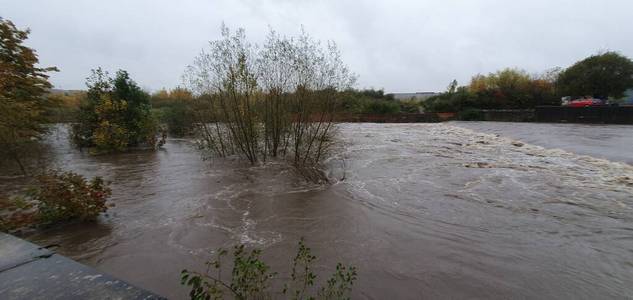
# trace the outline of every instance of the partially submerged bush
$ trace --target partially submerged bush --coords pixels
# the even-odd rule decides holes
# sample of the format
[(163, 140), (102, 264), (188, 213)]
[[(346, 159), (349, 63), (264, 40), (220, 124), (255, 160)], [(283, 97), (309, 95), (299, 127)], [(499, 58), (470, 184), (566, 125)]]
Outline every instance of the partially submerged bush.
[(0, 230), (9, 232), (41, 225), (49, 225), (62, 222), (75, 220), (82, 221), (94, 221), (101, 213), (106, 212), (108, 207), (106, 203), (107, 199), (111, 194), (111, 190), (106, 182), (100, 177), (95, 177), (89, 181), (84, 177), (76, 173), (70, 172), (49, 171), (37, 177), (37, 184), (23, 196), (19, 195), (11, 197), (0, 196)]
[(128, 106), (126, 100), (117, 101), (113, 101), (109, 95), (102, 95), (100, 100), (96, 105), (95, 109), (97, 120), (96, 127), (92, 133), (92, 141), (98, 152), (116, 152), (123, 151), (128, 147), (129, 141), (129, 131), (124, 125), (122, 120)]
[(51, 172), (37, 177), (39, 186), (31, 192), (31, 197), (35, 202), (37, 207), (39, 218), (43, 223), (53, 223), (70, 220), (91, 221), (95, 220), (99, 215), (107, 210), (106, 200), (111, 195), (111, 191), (106, 182), (100, 177), (96, 177), (89, 181), (84, 177), (78, 174), (71, 172)]
[(88, 90), (86, 98), (80, 109), (77, 122), (72, 128), (72, 139), (77, 146), (93, 148), (95, 153), (103, 153), (124, 151), (131, 147), (143, 146), (148, 147), (160, 147), (164, 142), (160, 134), (160, 128), (158, 122), (151, 113), (151, 106), (148, 94), (139, 88), (126, 71), (119, 70), (114, 78), (110, 78), (107, 72), (98, 69), (92, 71), (92, 75), (87, 80)]
[(334, 140), (335, 126), (333, 119), (341, 96), (339, 92), (352, 86), (355, 78), (342, 62), (336, 46), (331, 43), (324, 47), (304, 33), (295, 38), (282, 37), (272, 31), (265, 44), (259, 48), (249, 43), (242, 28), (234, 33), (223, 27), (221, 40), (211, 42), (209, 51), (199, 55), (184, 76), (190, 88), (202, 102), (197, 113), (200, 145), (213, 155), (221, 157), (237, 154), (253, 163), (277, 157), (287, 159), (293, 164), (303, 169), (316, 168), (326, 156)]
[(306, 247), (303, 239), (301, 238), (296, 256), (293, 260), (290, 282), (284, 285), (283, 289), (279, 294), (271, 291), (270, 281), (278, 274), (270, 271), (270, 267), (260, 259), (261, 250), (255, 249), (248, 252), (243, 245), (235, 246), (233, 252), (233, 266), (230, 274), (222, 275), (223, 258), (229, 253), (222, 249), (218, 250), (216, 260), (205, 263), (207, 272), (202, 273), (185, 270), (181, 271), (181, 284), (191, 287), (189, 295), (191, 299), (199, 300), (206, 299), (223, 299), (227, 297), (238, 299), (269, 299), (282, 294), (289, 299), (348, 299), (354, 282), (357, 277), (356, 268), (352, 266), (345, 266), (341, 263), (337, 264), (335, 273), (327, 281), (325, 285), (315, 290), (314, 285), (317, 277), (312, 271), (312, 264), (317, 258), (311, 254), (310, 248)]

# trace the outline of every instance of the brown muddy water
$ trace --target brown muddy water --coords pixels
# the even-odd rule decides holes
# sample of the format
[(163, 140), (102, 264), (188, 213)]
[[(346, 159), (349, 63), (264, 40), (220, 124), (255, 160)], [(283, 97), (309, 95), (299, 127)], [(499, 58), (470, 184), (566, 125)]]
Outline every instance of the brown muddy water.
[[(171, 139), (162, 151), (133, 153), (94, 157), (70, 148), (63, 127), (50, 136), (51, 152), (48, 164), (90, 176), (98, 175), (112, 181), (114, 207), (95, 224), (72, 225), (29, 235), (28, 239), (40, 244), (60, 244), (59, 252), (86, 264), (162, 295), (176, 299), (185, 299), (188, 291), (179, 285), (179, 272), (184, 268), (203, 270), (203, 261), (212, 257), (212, 250), (239, 242), (264, 249), (265, 258), (277, 272), (287, 270), (298, 240), (303, 235), (319, 259), (316, 267), (322, 282), (339, 261), (356, 265), (360, 273), (352, 295), (358, 299), (482, 298), (489, 299), (528, 298), (532, 299), (555, 298), (589, 299), (633, 297), (633, 166), (528, 144), (522, 145), (511, 139), (476, 132), (450, 124), (341, 124), (341, 136), (345, 144), (328, 163), (332, 186), (318, 186), (304, 183), (290, 170), (277, 163), (251, 167), (232, 161), (203, 161), (189, 139)], [(20, 179), (5, 177), (0, 188), (10, 189), (19, 184)], [(618, 133), (631, 136), (633, 127), (621, 127)], [(523, 130), (542, 124), (519, 124)], [(596, 140), (597, 145), (609, 144), (609, 139)]]
[(449, 124), (474, 130), (479, 132), (490, 133), (520, 140), (530, 144), (551, 148), (561, 149), (584, 155), (627, 163), (633, 166), (633, 126), (627, 125), (583, 124), (558, 124), (532, 123), (528, 124), (507, 122), (472, 122), (454, 121)]

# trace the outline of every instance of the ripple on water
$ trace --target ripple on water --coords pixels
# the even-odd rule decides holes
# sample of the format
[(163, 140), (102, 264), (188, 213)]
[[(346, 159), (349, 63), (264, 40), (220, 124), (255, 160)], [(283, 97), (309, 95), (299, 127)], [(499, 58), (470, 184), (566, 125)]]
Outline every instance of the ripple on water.
[[(633, 278), (633, 238), (633, 166), (538, 146), (508, 138), (444, 124), (342, 124), (340, 128), (342, 145), (326, 163), (334, 183), (326, 187), (304, 183), (289, 167), (277, 163), (249, 166), (234, 161), (204, 160), (187, 139), (170, 140), (163, 151), (99, 157), (93, 157), (70, 148), (62, 134), (52, 139), (51, 164), (66, 167), (88, 176), (103, 176), (112, 182), (114, 208), (95, 226), (64, 227), (32, 235), (30, 239), (42, 244), (61, 243), (61, 252), (168, 297), (179, 298), (186, 294), (175, 279), (182, 268), (200, 266), (219, 247), (228, 247), (237, 242), (268, 249), (267, 258), (273, 267), (286, 271), (299, 237), (305, 236), (319, 259), (317, 272), (325, 276), (338, 261), (354, 263), (360, 272), (354, 295), (359, 298), (420, 298), (422, 294), (445, 298), (625, 298), (633, 295), (628, 279)], [(3, 190), (20, 183), (18, 178), (2, 182)]]

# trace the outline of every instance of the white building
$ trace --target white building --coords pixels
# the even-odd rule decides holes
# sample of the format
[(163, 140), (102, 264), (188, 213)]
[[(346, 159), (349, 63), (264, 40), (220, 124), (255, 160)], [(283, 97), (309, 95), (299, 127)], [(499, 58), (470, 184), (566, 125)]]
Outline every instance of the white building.
[(411, 99), (420, 101), (421, 100), (425, 100), (433, 96), (435, 96), (439, 94), (440, 93), (432, 92), (416, 92), (414, 93), (390, 93), (395, 96), (393, 97), (397, 100), (401, 100), (399, 101), (406, 100), (411, 100)]

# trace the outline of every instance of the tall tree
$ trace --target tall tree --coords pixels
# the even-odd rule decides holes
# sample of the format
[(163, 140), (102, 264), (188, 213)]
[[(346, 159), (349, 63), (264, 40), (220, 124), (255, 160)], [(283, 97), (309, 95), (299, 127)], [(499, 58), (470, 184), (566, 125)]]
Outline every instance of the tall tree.
[(581, 96), (590, 95), (596, 97), (606, 98), (608, 97), (619, 98), (623, 97), (626, 90), (633, 87), (633, 61), (626, 57), (616, 52), (605, 52), (607, 53), (591, 56), (577, 63), (565, 70), (560, 74), (556, 83), (558, 92), (562, 95), (577, 96)]
[(42, 68), (35, 66), (40, 62), (34, 50), (22, 44), (28, 37), (30, 30), (19, 30), (11, 21), (0, 18), (0, 154), (16, 161), (24, 174), (26, 172), (20, 158), (24, 145), (40, 137), (47, 129), (41, 124), (47, 121), (44, 111), (53, 104), (44, 96), (52, 86), (48, 79), (47, 72), (58, 71), (55, 67)]

